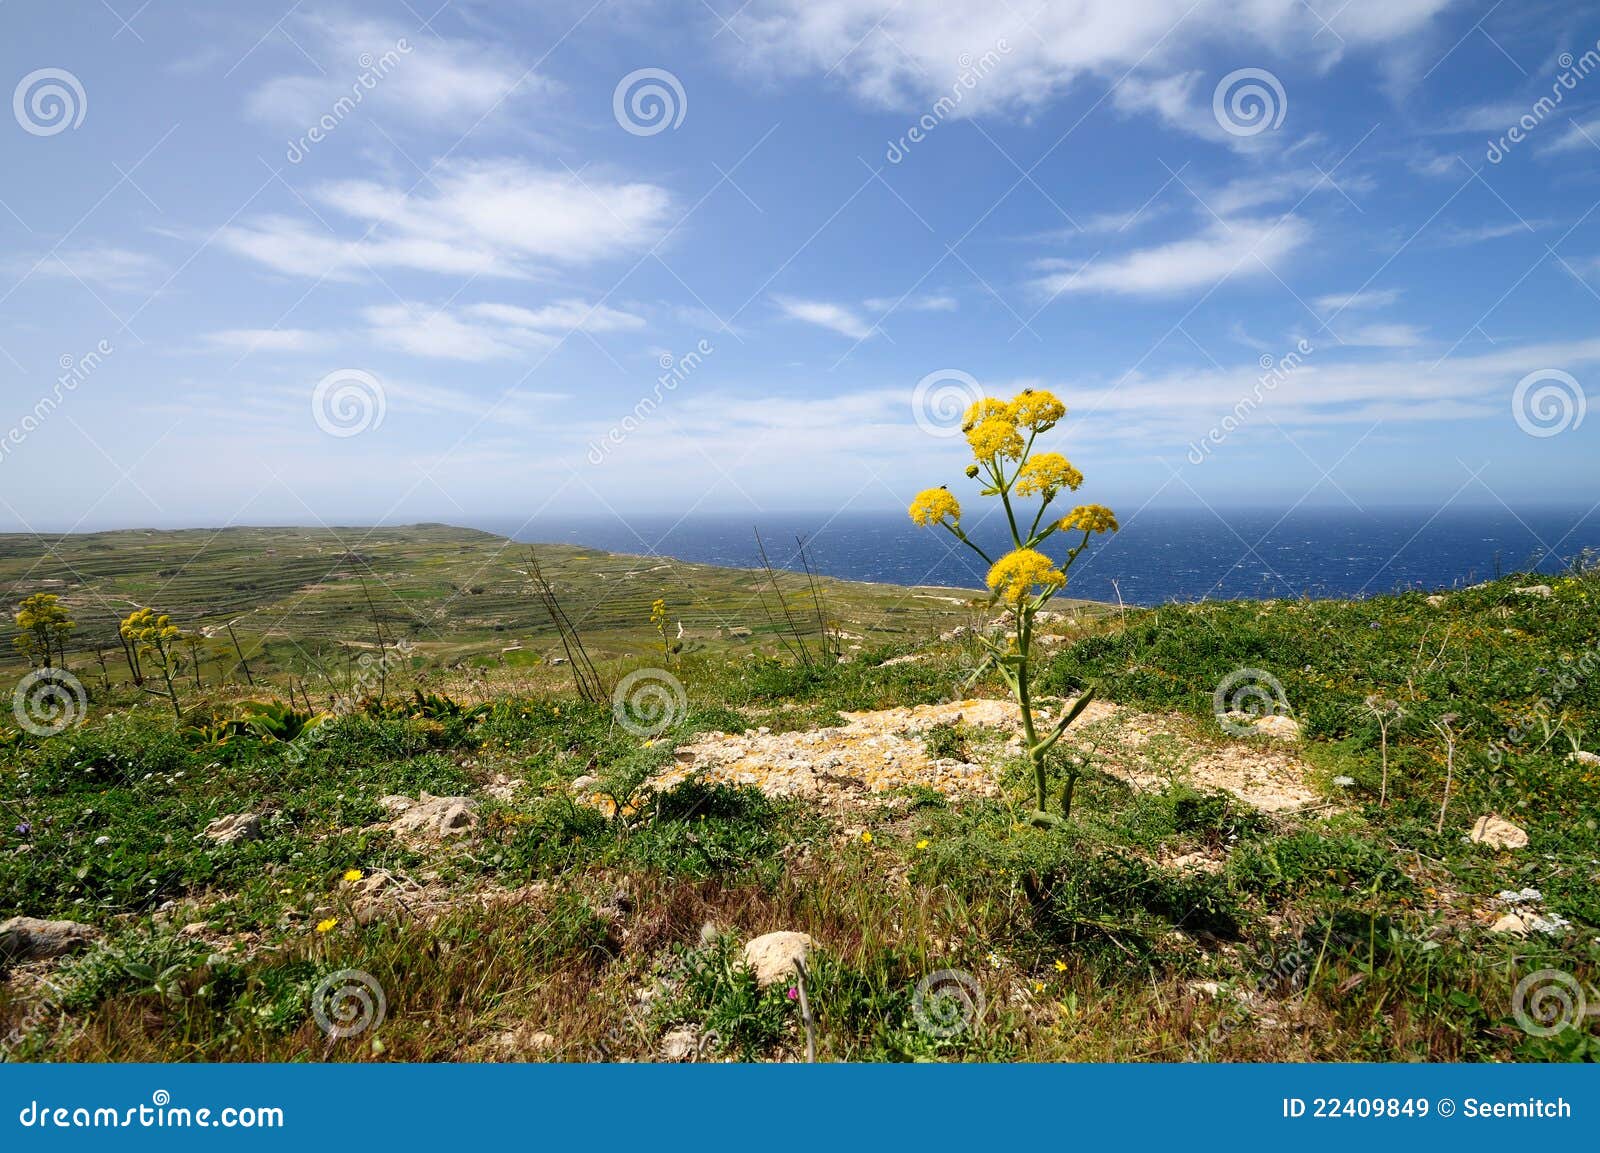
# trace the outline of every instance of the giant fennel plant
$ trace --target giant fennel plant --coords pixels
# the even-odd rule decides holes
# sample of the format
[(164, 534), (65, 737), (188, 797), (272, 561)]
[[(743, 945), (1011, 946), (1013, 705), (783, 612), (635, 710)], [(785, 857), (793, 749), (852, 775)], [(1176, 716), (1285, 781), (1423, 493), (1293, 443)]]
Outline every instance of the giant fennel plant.
[[(1012, 550), (994, 559), (963, 531), (961, 504), (946, 486), (924, 490), (910, 503), (909, 516), (919, 527), (941, 526), (988, 563), (987, 583), (996, 602), (1005, 604), (1008, 635), (979, 637), (987, 651), (984, 667), (995, 666), (1019, 703), (1026, 753), (1036, 781), (1036, 824), (1054, 824), (1060, 819), (1049, 814), (1046, 757), (1091, 700), (1093, 689), (1081, 693), (1045, 736), (1038, 732), (1030, 683), (1035, 621), (1043, 606), (1066, 587), (1069, 570), (1095, 534), (1119, 530), (1113, 511), (1099, 504), (1079, 505), (1061, 517), (1050, 514), (1057, 497), (1078, 490), (1084, 477), (1060, 452), (1034, 452), (1036, 438), (1050, 431), (1066, 414), (1065, 406), (1049, 391), (1028, 389), (1006, 403), (989, 397), (978, 401), (966, 413), (962, 429), (975, 457), (965, 474), (982, 482), (981, 496), (1000, 498), (1011, 537)], [(1059, 564), (1043, 547), (1059, 534), (1070, 543)], [(1070, 790), (1073, 782), (1070, 776), (1061, 807), (1070, 816)]]

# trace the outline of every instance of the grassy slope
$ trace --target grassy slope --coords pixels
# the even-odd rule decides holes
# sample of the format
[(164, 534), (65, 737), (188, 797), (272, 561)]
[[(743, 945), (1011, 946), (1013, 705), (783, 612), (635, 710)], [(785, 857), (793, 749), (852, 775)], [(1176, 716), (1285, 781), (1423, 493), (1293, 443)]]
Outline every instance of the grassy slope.
[[(496, 707), (480, 720), (443, 711), (348, 717), (298, 766), (268, 741), (195, 748), (156, 707), (113, 694), (84, 728), (1, 752), (0, 907), (90, 921), (108, 931), (108, 945), (53, 972), (60, 1009), (37, 1018), (20, 1055), (132, 1059), (649, 1057), (675, 1028), (712, 1034), (711, 1053), (749, 1058), (795, 1055), (801, 1045), (793, 1005), (782, 988), (761, 992), (735, 963), (734, 941), (774, 928), (805, 929), (822, 943), (810, 989), (824, 1059), (1595, 1059), (1594, 1027), (1531, 1039), (1511, 1019), (1512, 990), (1523, 973), (1555, 967), (1592, 984), (1600, 967), (1600, 779), (1565, 751), (1600, 744), (1600, 694), (1593, 674), (1600, 578), (1558, 579), (1551, 599), (1516, 593), (1516, 577), (1430, 603), (1418, 594), (1365, 601), (1209, 604), (1086, 621), (1044, 677), (1058, 691), (1094, 679), (1113, 700), (1192, 715), (1196, 741), (1225, 741), (1210, 718), (1214, 684), (1240, 666), (1272, 672), (1307, 728), (1315, 781), (1337, 805), (1324, 812), (1269, 819), (1186, 786), (1178, 763), (1165, 790), (1138, 793), (1089, 767), (1071, 828), (1051, 833), (1017, 823), (1029, 788), (1020, 769), (1009, 771), (1007, 799), (950, 806), (929, 795), (894, 799), (849, 822), (746, 792), (688, 786), (621, 823), (570, 801), (565, 782), (597, 772), (620, 790), (671, 759), (673, 744), (705, 729), (814, 727), (839, 710), (941, 700), (969, 655), (957, 644), (868, 645), (853, 662), (806, 673), (786, 661), (707, 650), (674, 667), (688, 689), (689, 713), (665, 740), (647, 744), (612, 725), (608, 710), (547, 691), (525, 697), (479, 682)], [(500, 773), (526, 782), (508, 801), (486, 801), (480, 838), (440, 853), (409, 848), (373, 828), (384, 793), (473, 792)], [(329, 1045), (308, 1017), (309, 994), (320, 975), (347, 966), (371, 972), (388, 992), (389, 1020), (373, 1035)], [(341, 875), (349, 868), (399, 871), (456, 900), (455, 908), (427, 922), (396, 913), (357, 927)], [(968, 970), (987, 994), (976, 1028), (944, 1039), (916, 1026), (913, 990), (934, 969)], [(1487, 934), (1499, 890), (1536, 887), (1570, 931), (1523, 940)], [(1409, 717), (1391, 736), (1389, 803), (1379, 808), (1377, 731), (1358, 707), (1373, 692), (1400, 700)], [(276, 809), (264, 840), (221, 850), (197, 836), (213, 815)], [(1498, 853), (1465, 842), (1472, 817), (1492, 810), (1529, 829), (1528, 849)], [(1442, 746), (1430, 723), (1453, 711), (1462, 737), (1443, 834), (1433, 831), (1443, 793)], [(34, 1002), (33, 974), (17, 974), (0, 994), (0, 1013), (19, 1020)], [(541, 891), (491, 915), (464, 896), (533, 884)], [(1197, 851), (1227, 860), (1218, 873), (1183, 872), (1163, 862)], [(1486, 750), (1511, 727), (1533, 732), (1495, 766)], [(883, 667), (880, 659), (917, 646), (924, 659)], [(1555, 727), (1526, 723), (1542, 702)], [(203, 938), (175, 931), (203, 917)]]
[[(216, 631), (218, 666), (232, 670), (235, 663), (223, 627), (231, 619), (254, 670), (306, 672), (317, 663), (338, 663), (332, 652), (340, 642), (371, 644), (374, 633), (367, 590), (389, 635), (411, 641), (434, 663), (462, 658), (482, 664), (499, 664), (502, 650), (519, 644), (538, 652), (559, 652), (554, 632), (523, 577), (528, 547), (491, 534), (439, 524), (377, 529), (242, 528), (169, 532), (122, 531), (51, 538), (0, 534), (0, 585), (8, 604), (40, 591), (60, 594), (79, 623), (78, 647), (116, 653), (115, 622), (137, 606), (155, 606), (186, 626)], [(681, 620), (692, 647), (771, 648), (778, 608), (764, 574), (653, 557), (635, 557), (564, 545), (537, 545), (540, 562), (597, 655), (641, 654), (655, 641), (647, 623), (651, 599), (664, 597), (674, 626)], [(826, 579), (820, 582), (829, 615), (847, 634), (873, 642), (924, 635), (971, 621), (967, 590), (917, 589)], [(788, 573), (779, 582), (808, 622), (815, 616), (804, 575)], [(0, 625), (0, 661), (16, 664), (9, 615)], [(775, 564), (791, 560), (788, 552), (773, 548)]]

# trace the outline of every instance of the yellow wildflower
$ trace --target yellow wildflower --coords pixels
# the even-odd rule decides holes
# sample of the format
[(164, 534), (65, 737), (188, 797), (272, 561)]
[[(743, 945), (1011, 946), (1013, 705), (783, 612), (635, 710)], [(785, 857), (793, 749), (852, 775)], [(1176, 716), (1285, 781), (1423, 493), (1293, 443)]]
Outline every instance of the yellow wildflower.
[(923, 490), (915, 497), (908, 510), (911, 519), (919, 526), (926, 527), (948, 521), (953, 524), (960, 521), (961, 511), (958, 500), (944, 487)]
[(1045, 431), (1054, 426), (1067, 413), (1064, 404), (1048, 390), (1026, 389), (1013, 399), (1009, 406), (1010, 419), (1018, 425), (1036, 432)]
[(1062, 489), (1076, 490), (1084, 480), (1082, 474), (1062, 454), (1051, 452), (1034, 454), (1024, 463), (1019, 471), (1014, 491), (1021, 496), (1039, 494), (1048, 497)]
[(869, 831), (863, 831), (861, 835), (861, 839), (863, 843), (868, 844), (872, 843), (873, 839), (872, 833)]
[(343, 876), (343, 880), (347, 882), (355, 882), (363, 879), (363, 873), (360, 869), (351, 868), (346, 871)]
[(989, 417), (967, 428), (967, 438), (976, 458), (982, 462), (999, 456), (1018, 460), (1024, 452), (1023, 438), (1014, 425), (1001, 418)]
[(995, 418), (1010, 421), (1011, 405), (994, 398), (985, 397), (972, 404), (966, 412), (963, 422), (963, 429), (973, 426), (986, 419)]
[(1035, 585), (1045, 589), (1058, 588), (1066, 582), (1065, 576), (1046, 555), (1032, 549), (1019, 549), (1007, 554), (994, 563), (987, 576), (987, 585), (1006, 601), (1020, 604), (1031, 596)]
[(1055, 967), (1058, 972), (1065, 972), (1068, 967), (1064, 960), (1058, 959), (1054, 962)]
[(916, 842), (915, 848), (920, 851), (928, 849), (930, 843), (928, 839), (924, 838)]
[(1109, 508), (1096, 504), (1078, 506), (1059, 522), (1059, 527), (1064, 530), (1078, 530), (1091, 533), (1099, 533), (1119, 531), (1119, 526), (1115, 516)]
[(316, 926), (316, 932), (323, 935), (336, 927), (338, 923), (335, 918), (328, 918), (319, 922)]

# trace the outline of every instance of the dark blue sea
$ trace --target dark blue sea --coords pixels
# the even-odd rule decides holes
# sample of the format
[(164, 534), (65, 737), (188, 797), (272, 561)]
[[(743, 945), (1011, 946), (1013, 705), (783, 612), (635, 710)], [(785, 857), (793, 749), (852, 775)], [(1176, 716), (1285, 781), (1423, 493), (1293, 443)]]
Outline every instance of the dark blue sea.
[[(1407, 589), (1448, 589), (1519, 571), (1556, 572), (1586, 550), (1600, 551), (1600, 506), (1590, 509), (1472, 509), (1298, 510), (1288, 514), (1266, 510), (1146, 510), (1131, 518), (1121, 532), (1093, 543), (1071, 571), (1071, 596), (1144, 605), (1205, 599), (1367, 596)], [(532, 542), (557, 542), (727, 566), (754, 567), (760, 563), (754, 532), (759, 529), (774, 567), (799, 569), (795, 538), (804, 538), (811, 562), (822, 574), (856, 580), (980, 588), (985, 570), (982, 560), (941, 530), (917, 530), (901, 512), (721, 516), (540, 519), (526, 525), (501, 518), (472, 526)], [(993, 556), (1004, 550), (997, 523), (968, 530)]]

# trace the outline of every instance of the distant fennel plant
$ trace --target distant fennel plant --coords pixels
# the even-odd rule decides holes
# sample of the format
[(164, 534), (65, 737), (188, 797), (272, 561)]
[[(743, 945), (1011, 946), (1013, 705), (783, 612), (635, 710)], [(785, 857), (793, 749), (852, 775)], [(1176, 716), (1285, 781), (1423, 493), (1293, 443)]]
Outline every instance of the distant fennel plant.
[[(1004, 644), (980, 635), (987, 652), (983, 667), (996, 666), (1020, 706), (1026, 752), (1035, 777), (1037, 810), (1031, 817), (1036, 824), (1055, 824), (1061, 819), (1048, 813), (1046, 757), (1094, 696), (1092, 688), (1082, 693), (1044, 738), (1036, 729), (1031, 688), (1031, 653), (1036, 615), (1067, 583), (1069, 570), (1094, 534), (1119, 530), (1113, 511), (1101, 505), (1079, 505), (1059, 519), (1046, 514), (1059, 494), (1078, 490), (1084, 477), (1061, 453), (1033, 451), (1036, 438), (1052, 429), (1066, 414), (1065, 406), (1049, 391), (1026, 389), (1008, 402), (986, 397), (969, 407), (962, 428), (976, 460), (966, 470), (967, 478), (983, 480), (981, 495), (1001, 498), (1013, 548), (995, 560), (962, 529), (960, 502), (945, 486), (924, 490), (911, 503), (908, 514), (919, 527), (941, 526), (989, 564), (987, 583), (995, 600), (1009, 609), (1011, 635)], [(1082, 534), (1059, 565), (1040, 548), (1057, 533)], [(1029, 523), (1019, 508), (1025, 497), (1040, 501)]]

